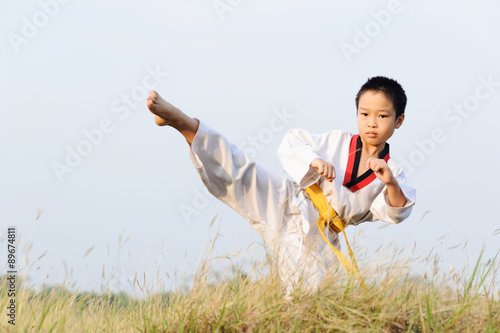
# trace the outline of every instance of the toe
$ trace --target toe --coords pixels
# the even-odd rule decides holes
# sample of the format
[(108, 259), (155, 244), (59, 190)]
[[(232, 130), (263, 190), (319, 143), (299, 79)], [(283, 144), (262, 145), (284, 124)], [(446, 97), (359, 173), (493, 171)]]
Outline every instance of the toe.
[(153, 105), (154, 103), (152, 100), (148, 99), (147, 104), (147, 106), (150, 110)]
[(149, 99), (153, 100), (157, 99), (158, 95), (158, 94), (155, 90), (151, 90), (153, 91), (150, 91), (148, 98), (149, 101)]

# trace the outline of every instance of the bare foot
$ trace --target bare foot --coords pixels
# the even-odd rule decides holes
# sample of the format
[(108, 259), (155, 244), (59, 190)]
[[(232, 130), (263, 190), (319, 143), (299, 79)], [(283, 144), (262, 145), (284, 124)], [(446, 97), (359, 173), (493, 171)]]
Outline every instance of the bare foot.
[(182, 112), (177, 108), (168, 102), (163, 99), (156, 91), (151, 91), (147, 99), (147, 105), (150, 110), (155, 116), (155, 121), (158, 126), (163, 126), (167, 125), (174, 126), (182, 117)]
[(168, 125), (173, 127), (183, 134), (188, 142), (191, 143), (198, 129), (199, 121), (188, 116), (179, 109), (163, 99), (156, 91), (151, 91), (147, 99), (147, 105), (149, 109), (155, 116), (155, 121), (158, 126), (163, 126)]

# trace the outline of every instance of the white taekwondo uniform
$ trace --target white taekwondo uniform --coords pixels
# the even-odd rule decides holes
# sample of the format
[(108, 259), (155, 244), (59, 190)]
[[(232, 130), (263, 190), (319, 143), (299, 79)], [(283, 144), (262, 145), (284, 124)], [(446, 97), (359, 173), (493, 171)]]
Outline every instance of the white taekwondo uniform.
[[(357, 172), (361, 151), (361, 141), (358, 135), (336, 130), (317, 135), (310, 134), (304, 130), (291, 130), (287, 132), (278, 150), (278, 156), (283, 167), (292, 180), (264, 168), (252, 161), (244, 152), (206, 124), (200, 120), (199, 127), (191, 145), (191, 159), (208, 191), (217, 198), (232, 208), (246, 219), (278, 257), (280, 277), (289, 293), (300, 277), (304, 279), (307, 286), (316, 287), (327, 270), (337, 266), (337, 260), (331, 250), (322, 239), (316, 223), (319, 214), (304, 189), (317, 181), (327, 200), (346, 224), (356, 225), (363, 222), (380, 220), (391, 223), (399, 223), (408, 217), (415, 202), (415, 190), (405, 184), (405, 178), (401, 167), (390, 158), (388, 143), (379, 157), (385, 159), (397, 180), (407, 200), (405, 207), (390, 207), (384, 193), (385, 184), (379, 180), (371, 170), (357, 177)], [(326, 181), (309, 165), (314, 158), (320, 158), (335, 166), (336, 178), (331, 182)], [(332, 244), (340, 248), (337, 233), (326, 228), (325, 233)]]

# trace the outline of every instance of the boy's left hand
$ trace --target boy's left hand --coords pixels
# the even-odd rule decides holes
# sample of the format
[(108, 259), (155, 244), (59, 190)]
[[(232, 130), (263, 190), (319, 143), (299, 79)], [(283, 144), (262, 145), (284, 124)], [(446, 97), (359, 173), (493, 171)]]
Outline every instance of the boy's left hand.
[(367, 161), (367, 167), (373, 170), (378, 179), (388, 185), (391, 184), (397, 184), (397, 181), (392, 172), (385, 161), (385, 160), (381, 159), (377, 159), (373, 157), (370, 157)]

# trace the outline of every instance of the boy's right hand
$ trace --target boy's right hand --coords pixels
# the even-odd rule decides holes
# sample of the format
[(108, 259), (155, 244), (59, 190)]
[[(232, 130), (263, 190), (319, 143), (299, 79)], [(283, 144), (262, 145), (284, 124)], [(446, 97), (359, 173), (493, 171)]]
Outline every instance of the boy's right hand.
[(334, 166), (327, 162), (321, 159), (317, 158), (316, 158), (311, 162), (310, 166), (315, 169), (318, 173), (319, 174), (324, 177), (327, 181), (332, 182), (334, 178), (335, 179), (336, 175)]

